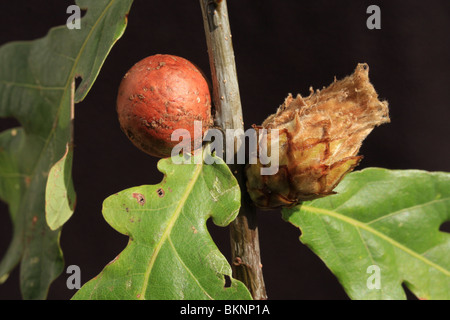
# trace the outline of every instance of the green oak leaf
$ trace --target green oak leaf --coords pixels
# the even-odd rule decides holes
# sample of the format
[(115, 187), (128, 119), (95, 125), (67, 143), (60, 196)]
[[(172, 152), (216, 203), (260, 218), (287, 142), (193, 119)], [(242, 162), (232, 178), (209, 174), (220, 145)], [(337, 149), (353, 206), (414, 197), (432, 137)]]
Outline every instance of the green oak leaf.
[[(104, 201), (103, 208), (104, 218), (115, 230), (130, 237), (127, 247), (111, 262), (107, 265), (99, 275), (85, 284), (72, 299), (110, 299), (143, 300), (251, 299), (251, 295), (244, 284), (231, 278), (231, 268), (216, 246), (207, 230), (206, 222), (210, 217), (216, 225), (225, 226), (235, 219), (240, 207), (240, 192), (238, 184), (228, 167), (221, 159), (215, 158), (216, 163), (211, 165), (201, 164), (174, 164), (170, 158), (158, 161), (158, 169), (166, 175), (159, 185), (147, 185), (128, 189), (111, 196)], [(230, 277), (231, 283), (229, 287), (225, 287), (225, 276)]]
[(75, 208), (75, 201), (76, 195), (71, 177), (73, 154), (73, 149), (68, 143), (66, 147), (66, 152), (61, 160), (58, 161), (51, 169), (48, 177), (46, 191), (46, 221), (51, 230), (56, 230), (63, 226), (71, 216)]
[[(84, 98), (92, 86), (107, 55), (113, 45), (124, 32), (127, 20), (126, 16), (133, 0), (77, 0), (76, 4), (87, 11), (81, 22), (81, 29), (70, 30), (65, 26), (55, 27), (43, 38), (34, 41), (12, 42), (0, 47), (0, 117), (14, 117), (22, 126), (0, 133), (0, 198), (8, 204), (13, 227), (13, 238), (7, 251), (0, 264), (0, 283), (4, 282), (13, 268), (21, 261), (21, 292), (25, 299), (42, 299), (46, 297), (50, 283), (61, 273), (63, 266), (62, 254), (59, 245), (60, 230), (52, 231), (47, 224), (45, 211), (47, 208), (47, 217), (53, 228), (57, 228), (69, 218), (73, 211), (74, 193), (71, 189), (72, 181), (70, 172), (71, 164), (71, 152), (65, 153), (67, 147), (71, 148), (72, 135), (73, 105)], [(49, 198), (45, 199), (48, 175), (56, 175), (48, 186), (47, 194)], [(75, 77), (81, 77), (82, 80), (75, 92)], [(50, 170), (56, 163), (63, 166), (59, 169)], [(53, 196), (61, 197), (54, 200)]]
[(302, 230), (301, 241), (313, 250), (337, 277), (351, 299), (406, 299), (402, 284), (406, 285), (419, 299), (450, 299), (450, 234), (439, 230), (443, 223), (450, 220), (450, 174), (438, 172), (434, 173), (416, 170), (394, 171), (376, 168), (371, 168), (349, 174), (336, 189), (339, 194), (304, 203), (296, 208), (283, 210), (283, 218)]

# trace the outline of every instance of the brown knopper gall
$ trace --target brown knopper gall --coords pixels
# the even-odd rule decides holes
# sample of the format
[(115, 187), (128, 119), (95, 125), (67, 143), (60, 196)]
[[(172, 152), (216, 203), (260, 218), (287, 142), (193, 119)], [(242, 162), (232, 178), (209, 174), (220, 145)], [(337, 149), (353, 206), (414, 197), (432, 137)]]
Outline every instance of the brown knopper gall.
[[(289, 95), (275, 113), (267, 118), (257, 130), (267, 129), (265, 144), (270, 145), (278, 145), (279, 167), (275, 174), (261, 175), (261, 167), (269, 166), (260, 162), (246, 166), (247, 188), (252, 199), (257, 206), (265, 209), (296, 206), (303, 201), (311, 200), (333, 194), (333, 190), (346, 174), (352, 171), (359, 163), (363, 156), (357, 156), (362, 142), (375, 127), (390, 121), (387, 101), (379, 101), (378, 96), (368, 77), (369, 68), (367, 64), (359, 64), (353, 74), (339, 81), (334, 81), (329, 87), (313, 92), (307, 97)], [(271, 137), (270, 130), (278, 129), (277, 144), (270, 143)]]

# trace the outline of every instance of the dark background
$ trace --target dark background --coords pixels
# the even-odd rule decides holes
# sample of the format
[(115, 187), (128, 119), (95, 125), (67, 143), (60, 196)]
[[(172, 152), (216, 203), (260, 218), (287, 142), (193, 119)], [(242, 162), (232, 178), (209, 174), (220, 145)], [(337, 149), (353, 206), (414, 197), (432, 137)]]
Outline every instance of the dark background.
[[(246, 128), (260, 123), (280, 105), (288, 93), (308, 95), (310, 86), (317, 88), (330, 84), (335, 76), (341, 78), (353, 72), (358, 62), (367, 62), (371, 68), (370, 77), (381, 98), (389, 101), (392, 122), (376, 129), (366, 140), (360, 152), (365, 156), (360, 168), (374, 166), (392, 169), (421, 169), (433, 171), (450, 171), (449, 125), (450, 113), (450, 91), (448, 79), (450, 72), (450, 2), (446, 0), (411, 1), (313, 0), (228, 0), (230, 20)], [(166, 53), (186, 57), (210, 75), (209, 64), (200, 7), (197, 0), (135, 0), (129, 16), (129, 24), (124, 35), (113, 48), (87, 98), (76, 106), (75, 135), (75, 149), (73, 176), (78, 199), (75, 214), (63, 228), (61, 244), (67, 266), (73, 264), (81, 267), (83, 283), (92, 278), (126, 246), (127, 239), (109, 226), (101, 216), (102, 201), (111, 194), (133, 186), (158, 183), (163, 176), (156, 170), (157, 160), (141, 152), (130, 143), (120, 129), (115, 110), (115, 100), (120, 79), (132, 65), (144, 57), (158, 53)], [(262, 260), (269, 299), (348, 299), (335, 278), (315, 255), (297, 240), (301, 232), (281, 219), (279, 211), (259, 213)], [(44, 36), (50, 27), (65, 24), (68, 16), (65, 9), (74, 1), (58, 0), (35, 1), (27, 0), (0, 3), (0, 45), (13, 40), (31, 40)], [(0, 258), (6, 252), (11, 236), (11, 225), (6, 204), (0, 203)], [(0, 288), (0, 299), (20, 299), (18, 268)], [(67, 276), (64, 272), (53, 284), (49, 293), (49, 299), (68, 299), (74, 294), (65, 285)], [(382, 30), (366, 29), (366, 8), (372, 4), (380, 5), (382, 16)], [(227, 228), (219, 228), (209, 224), (212, 235), (225, 257), (230, 258), (230, 248)], [(14, 121), (0, 119), (0, 131), (15, 125)]]

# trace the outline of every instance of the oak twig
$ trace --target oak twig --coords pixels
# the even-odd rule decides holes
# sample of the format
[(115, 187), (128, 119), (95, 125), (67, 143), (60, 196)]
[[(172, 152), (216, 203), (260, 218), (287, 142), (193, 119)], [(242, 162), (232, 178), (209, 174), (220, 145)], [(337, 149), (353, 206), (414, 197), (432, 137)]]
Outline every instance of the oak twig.
[[(215, 107), (215, 123), (223, 129), (239, 129), (243, 131), (244, 127), (234, 54), (226, 0), (200, 0), (208, 49), (213, 85), (213, 99)], [(238, 181), (242, 192), (241, 208), (238, 217), (230, 224), (230, 236), (232, 252), (232, 260), (233, 276), (244, 283), (251, 293), (254, 299), (259, 300), (267, 299), (261, 264), (256, 209), (252, 205), (246, 190), (245, 182), (244, 165), (229, 165)]]

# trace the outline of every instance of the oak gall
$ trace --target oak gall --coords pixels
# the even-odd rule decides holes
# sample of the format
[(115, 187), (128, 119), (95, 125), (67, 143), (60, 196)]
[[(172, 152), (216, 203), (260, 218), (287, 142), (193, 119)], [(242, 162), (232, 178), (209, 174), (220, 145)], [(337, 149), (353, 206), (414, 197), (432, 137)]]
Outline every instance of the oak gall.
[(192, 139), (191, 144), (191, 150), (194, 151), (194, 121), (202, 121), (202, 136), (212, 124), (211, 111), (211, 99), (208, 84), (200, 70), (188, 60), (177, 56), (157, 54), (143, 59), (134, 65), (125, 75), (120, 84), (117, 100), (117, 111), (121, 128), (136, 147), (150, 155), (162, 158), (170, 156), (172, 148), (181, 142), (171, 140), (172, 132), (177, 129), (184, 129), (188, 130)]

